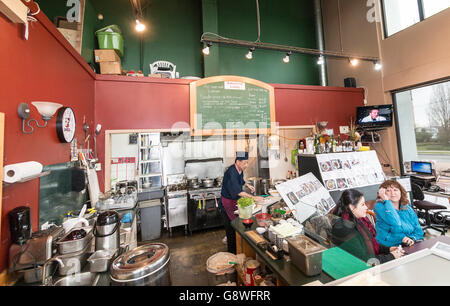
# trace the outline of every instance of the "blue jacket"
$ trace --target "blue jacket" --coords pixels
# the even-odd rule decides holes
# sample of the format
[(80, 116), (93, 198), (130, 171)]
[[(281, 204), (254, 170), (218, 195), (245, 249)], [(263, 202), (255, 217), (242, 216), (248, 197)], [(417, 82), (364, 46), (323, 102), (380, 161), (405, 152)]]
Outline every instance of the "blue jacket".
[[(423, 239), (423, 231), (420, 225), (416, 214), (409, 203), (406, 208), (398, 210), (394, 208), (393, 203), (389, 200), (382, 202), (377, 202), (375, 206), (376, 220), (376, 230), (377, 234), (376, 239), (379, 243), (389, 247), (400, 245), (405, 236), (410, 238), (415, 241)], [(405, 206), (401, 207), (405, 208)]]

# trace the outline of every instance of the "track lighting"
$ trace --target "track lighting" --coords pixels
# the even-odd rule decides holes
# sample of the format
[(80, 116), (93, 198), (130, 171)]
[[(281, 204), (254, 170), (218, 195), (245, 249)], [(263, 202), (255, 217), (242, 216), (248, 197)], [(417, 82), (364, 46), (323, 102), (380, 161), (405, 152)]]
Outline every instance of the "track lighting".
[(380, 71), (382, 68), (383, 67), (381, 63), (377, 61), (378, 62), (374, 62), (374, 68), (376, 71)]
[(254, 48), (250, 48), (248, 54), (247, 52), (246, 58), (250, 60), (253, 58), (253, 51), (256, 49)]
[(318, 65), (324, 65), (325, 61), (324, 57), (322, 56), (320, 56), (317, 62)]
[(207, 43), (207, 46), (205, 47), (204, 48), (202, 51), (204, 55), (209, 55), (210, 53), (210, 48), (212, 45), (211, 43)]
[(290, 56), (291, 52), (287, 52), (289, 53), (286, 53), (286, 55), (283, 59), (284, 64), (285, 63), (289, 63), (290, 61)]

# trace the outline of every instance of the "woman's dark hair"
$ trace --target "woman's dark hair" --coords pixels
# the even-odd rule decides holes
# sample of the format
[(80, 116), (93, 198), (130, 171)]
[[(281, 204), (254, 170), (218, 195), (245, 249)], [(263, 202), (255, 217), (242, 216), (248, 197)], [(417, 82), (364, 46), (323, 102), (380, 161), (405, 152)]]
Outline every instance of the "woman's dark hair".
[(363, 194), (357, 190), (353, 189), (348, 189), (350, 190), (345, 190), (342, 194), (340, 199), (337, 205), (337, 215), (339, 216), (343, 216), (341, 215), (347, 213), (350, 219), (350, 220), (354, 220), (354, 216), (349, 207), (350, 204), (356, 206), (363, 196)]

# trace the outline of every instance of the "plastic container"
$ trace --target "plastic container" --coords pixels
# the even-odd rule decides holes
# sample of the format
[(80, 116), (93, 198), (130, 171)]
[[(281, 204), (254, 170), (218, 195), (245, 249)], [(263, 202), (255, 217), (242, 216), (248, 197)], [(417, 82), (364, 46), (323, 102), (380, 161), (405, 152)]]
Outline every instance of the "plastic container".
[(260, 213), (255, 215), (256, 223), (257, 221), (258, 226), (263, 227), (269, 226), (269, 222), (271, 219), (271, 215), (267, 213)]
[(251, 206), (243, 207), (243, 209), (240, 205), (236, 205), (238, 206), (239, 217), (242, 219), (250, 219), (252, 216), (253, 209), (251, 204)]
[(112, 25), (101, 29), (95, 32), (98, 40), (99, 49), (112, 49), (116, 50), (119, 56), (122, 57), (124, 53), (124, 41), (119, 27), (115, 25)]
[(236, 255), (230, 253), (224, 252), (219, 252), (208, 258), (206, 265), (207, 265), (208, 277), (208, 286), (215, 286), (229, 282), (236, 282), (237, 278), (236, 269), (235, 271), (234, 265), (237, 261)]

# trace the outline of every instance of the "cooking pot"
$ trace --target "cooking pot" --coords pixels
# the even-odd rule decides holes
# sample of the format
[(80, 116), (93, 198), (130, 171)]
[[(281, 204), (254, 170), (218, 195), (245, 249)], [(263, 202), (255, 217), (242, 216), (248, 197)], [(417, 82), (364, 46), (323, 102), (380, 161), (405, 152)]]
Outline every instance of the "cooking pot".
[(270, 187), (271, 183), (271, 180), (269, 179), (261, 179), (261, 194), (265, 195), (269, 194)]
[(187, 178), (187, 183), (188, 187), (194, 188), (198, 188), (199, 186), (199, 184), (198, 177)]
[(222, 186), (223, 178), (224, 177), (220, 177), (215, 179), (216, 183), (216, 187), (220, 187)]
[(202, 179), (202, 183), (203, 187), (208, 188), (214, 187), (214, 183), (215, 181), (214, 179), (206, 178), (204, 179)]
[(170, 261), (170, 254), (168, 246), (162, 243), (151, 243), (136, 248), (122, 255), (115, 259), (110, 268), (110, 275), (113, 286), (171, 286), (169, 265)]
[(248, 179), (250, 185), (254, 187), (255, 189), (254, 195), (261, 195), (261, 178), (257, 177), (252, 177)]

